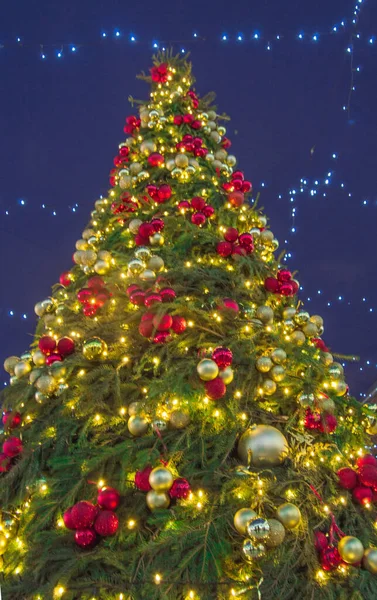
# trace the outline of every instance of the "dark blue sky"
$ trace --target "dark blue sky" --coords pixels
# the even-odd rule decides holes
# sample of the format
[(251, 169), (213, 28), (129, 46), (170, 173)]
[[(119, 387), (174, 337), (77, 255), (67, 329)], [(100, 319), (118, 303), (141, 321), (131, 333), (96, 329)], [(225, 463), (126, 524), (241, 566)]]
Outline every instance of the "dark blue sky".
[[(61, 272), (70, 267), (74, 243), (85, 226), (94, 201), (108, 189), (108, 174), (118, 143), (122, 141), (124, 117), (132, 112), (127, 101), (129, 94), (145, 99), (148, 87), (134, 76), (151, 65), (152, 39), (171, 41), (175, 50), (190, 49), (199, 94), (216, 91), (218, 107), (232, 118), (227, 130), (240, 166), (262, 194), (261, 199), (278, 240), (293, 254), (287, 264), (298, 272), (308, 310), (325, 318), (325, 340), (334, 352), (360, 355), (361, 362), (346, 369), (353, 394), (364, 393), (377, 377), (377, 276), (376, 232), (377, 228), (376, 176), (377, 156), (377, 45), (367, 44), (370, 36), (377, 33), (377, 9), (372, 0), (364, 0), (354, 40), (354, 62), (356, 91), (352, 94), (350, 120), (341, 107), (347, 103), (351, 74), (349, 46), (352, 29), (329, 36), (332, 26), (352, 17), (355, 1), (320, 0), (316, 2), (268, 0), (261, 2), (169, 1), (133, 3), (114, 0), (57, 2), (16, 0), (0, 7), (0, 68), (0, 244), (3, 280), (0, 293), (1, 359), (27, 348), (34, 328), (33, 305), (46, 296)], [(54, 59), (62, 43), (78, 45), (77, 53)], [(320, 35), (317, 42), (296, 39), (299, 32)], [(123, 33), (119, 40), (109, 39), (116, 27)], [(207, 41), (194, 41), (191, 34), (197, 30)], [(304, 193), (299, 193), (301, 177), (308, 181)], [(126, 40), (132, 32), (140, 41), (135, 45)], [(295, 230), (292, 234), (292, 207), (296, 208)], [(237, 43), (236, 36), (242, 32), (246, 40)], [(109, 38), (101, 40), (101, 31), (108, 31)], [(225, 42), (220, 39), (225, 32), (232, 38)], [(40, 43), (47, 58), (40, 60)], [(261, 38), (250, 40), (257, 30)], [(23, 44), (14, 43), (19, 35)]]

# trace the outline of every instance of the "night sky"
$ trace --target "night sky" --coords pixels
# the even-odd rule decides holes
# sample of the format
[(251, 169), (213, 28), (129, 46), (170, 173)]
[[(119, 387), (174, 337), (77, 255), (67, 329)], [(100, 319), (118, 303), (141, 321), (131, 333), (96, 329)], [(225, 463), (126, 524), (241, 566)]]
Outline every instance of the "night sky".
[[(75, 241), (80, 238), (95, 200), (108, 190), (108, 174), (119, 142), (124, 141), (124, 118), (133, 112), (127, 100), (129, 95), (145, 99), (149, 91), (147, 85), (134, 77), (151, 66), (152, 42), (190, 51), (198, 93), (216, 91), (218, 109), (232, 117), (227, 129), (239, 166), (261, 194), (261, 200), (280, 245), (292, 255), (287, 264), (291, 270), (297, 269), (306, 309), (325, 318), (325, 340), (333, 352), (360, 355), (360, 362), (347, 367), (347, 378), (354, 396), (365, 393), (377, 377), (377, 255), (376, 251), (377, 213), (377, 43), (368, 42), (377, 32), (377, 7), (373, 0), (363, 0), (356, 28), (351, 23), (356, 0), (316, 0), (274, 0), (233, 2), (145, 0), (139, 3), (114, 0), (53, 1), (15, 0), (0, 7), (0, 122), (0, 239), (2, 284), (0, 294), (1, 358), (27, 350), (35, 327), (34, 303), (46, 297), (62, 271), (70, 268)], [(351, 95), (350, 111), (346, 110), (351, 85), (352, 59), (355, 90)], [(300, 193), (300, 178), (307, 182)], [(192, 38), (195, 31), (206, 40)], [(113, 34), (118, 27), (121, 33), (118, 39)], [(71, 52), (68, 45), (75, 44), (76, 52)], [(63, 43), (63, 57), (57, 57)], [(297, 215), (292, 223), (292, 207)], [(338, 33), (329, 33), (337, 25)], [(138, 41), (129, 41), (132, 33)]]

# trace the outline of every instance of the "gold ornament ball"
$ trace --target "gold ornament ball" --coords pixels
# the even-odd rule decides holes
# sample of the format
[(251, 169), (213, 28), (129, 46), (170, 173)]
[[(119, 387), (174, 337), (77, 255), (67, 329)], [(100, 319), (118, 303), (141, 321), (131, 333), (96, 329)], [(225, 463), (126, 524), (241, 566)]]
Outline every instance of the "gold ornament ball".
[(284, 322), (284, 327), (287, 331), (291, 332), (294, 331), (294, 330), (296, 326), (293, 320), (291, 319), (286, 319)]
[(232, 167), (236, 165), (237, 161), (236, 157), (233, 155), (228, 155), (228, 156), (226, 160), (227, 164)]
[(132, 177), (129, 175), (124, 175), (119, 178), (119, 185), (121, 189), (129, 189), (132, 185)]
[(253, 519), (248, 523), (247, 528), (247, 532), (250, 537), (256, 539), (264, 539), (268, 537), (270, 529), (268, 521), (266, 519), (259, 517)]
[(258, 214), (258, 227), (260, 227), (262, 228), (267, 226), (267, 217), (264, 215), (260, 214), (259, 216)]
[(97, 274), (101, 275), (105, 275), (109, 270), (110, 269), (110, 265), (107, 261), (103, 260), (98, 260), (94, 265), (94, 270)]
[(286, 529), (293, 529), (300, 523), (301, 519), (301, 513), (298, 507), (291, 503), (284, 503), (277, 508), (276, 515), (278, 520), (283, 524)]
[(337, 397), (341, 397), (345, 395), (347, 391), (347, 385), (345, 381), (339, 380), (335, 381), (331, 381), (331, 388), (334, 392)]
[(175, 167), (171, 172), (172, 177), (176, 179), (180, 178), (183, 172), (183, 170), (177, 167)]
[(82, 239), (76, 241), (75, 246), (77, 250), (87, 250), (88, 246), (88, 244), (86, 240)]
[(305, 335), (302, 331), (296, 330), (291, 333), (290, 338), (292, 342), (293, 343), (299, 346), (303, 345), (304, 344), (306, 339)]
[(258, 307), (257, 311), (255, 316), (264, 323), (269, 323), (273, 320), (274, 314), (273, 310), (272, 308), (268, 306), (263, 305)]
[(360, 540), (353, 536), (345, 536), (338, 542), (338, 550), (341, 557), (346, 563), (351, 564), (359, 563), (362, 559), (364, 554), (364, 548)]
[(328, 366), (332, 364), (333, 362), (333, 357), (331, 353), (327, 352), (323, 352), (322, 354), (321, 352), (321, 359), (325, 365), (326, 366)]
[[(144, 154), (148, 155), (152, 153), (156, 152), (157, 148), (156, 143), (151, 140), (144, 140), (140, 145), (140, 151)], [(153, 111), (151, 112), (155, 112), (157, 111)], [(158, 112), (157, 115), (158, 117)]]
[(273, 519), (268, 519), (269, 528), (269, 532), (268, 536), (264, 541), (264, 542), (268, 548), (278, 547), (284, 540), (285, 536), (285, 529), (283, 525), (279, 520)]
[(271, 244), (272, 252), (276, 251), (279, 247), (279, 242), (275, 237), (271, 242)]
[(0, 555), (4, 554), (5, 551), (8, 543), (8, 541), (6, 537), (3, 533), (0, 533)]
[(334, 380), (337, 380), (342, 378), (344, 374), (344, 370), (341, 364), (335, 362), (331, 364), (328, 369), (328, 373), (330, 378)]
[(168, 170), (171, 171), (175, 168), (176, 164), (174, 159), (169, 159), (165, 161), (165, 165)]
[(274, 380), (270, 379), (265, 379), (262, 384), (262, 389), (264, 394), (268, 396), (272, 395), (276, 392), (277, 386)]
[(193, 158), (190, 158), (189, 161), (190, 166), (194, 167), (196, 171), (199, 167), (200, 166), (197, 160)]
[(129, 416), (134, 416), (138, 414), (140, 412), (141, 408), (141, 403), (136, 401), (131, 403), (130, 403), (128, 407), (128, 412)]
[(221, 148), (215, 152), (215, 158), (223, 162), (224, 162), (227, 156), (227, 151)]
[(162, 466), (158, 466), (152, 470), (149, 476), (149, 484), (151, 485), (152, 489), (158, 492), (167, 492), (172, 486), (174, 481), (174, 477), (168, 468)]
[(309, 407), (313, 406), (315, 399), (315, 398), (314, 394), (310, 393), (301, 393), (297, 396), (297, 400), (302, 407)]
[(42, 369), (36, 368), (35, 368), (30, 372), (29, 377), (29, 383), (32, 385), (34, 385), (37, 380), (42, 374), (43, 373)]
[(142, 281), (147, 282), (154, 282), (156, 278), (156, 276), (155, 272), (150, 269), (146, 269), (142, 271), (139, 276)]
[(322, 317), (318, 315), (313, 315), (310, 317), (310, 321), (313, 323), (319, 328), (323, 327), (324, 323)]
[(110, 252), (103, 250), (98, 252), (98, 259), (108, 262), (110, 262), (112, 258), (112, 256)]
[(187, 175), (192, 175), (196, 172), (196, 168), (194, 166), (190, 165), (186, 168), (185, 173)]
[(206, 381), (210, 381), (214, 379), (218, 376), (219, 372), (219, 368), (215, 361), (205, 358), (200, 361), (197, 366), (197, 371), (201, 380)]
[(265, 555), (266, 549), (264, 545), (256, 541), (248, 539), (244, 539), (242, 550), (246, 558), (250, 560), (260, 558)]
[(44, 365), (46, 361), (46, 356), (38, 349), (39, 350), (35, 350), (32, 354), (32, 359), (34, 364), (38, 367), (40, 367)]
[(15, 367), (18, 363), (20, 360), (20, 358), (16, 356), (10, 356), (5, 359), (3, 367), (8, 374), (13, 375), (14, 373)]
[(272, 242), (273, 238), (274, 240), (274, 235), (272, 231), (268, 230), (265, 230), (261, 232), (260, 237), (261, 238), (263, 242), (268, 242), (266, 243)]
[(162, 258), (158, 256), (154, 256), (149, 259), (149, 260), (147, 264), (148, 269), (153, 270), (151, 271), (157, 272), (161, 271), (164, 267), (164, 262)]
[(130, 232), (136, 235), (140, 226), (142, 223), (143, 222), (139, 219), (132, 219), (128, 225)]
[(165, 492), (158, 492), (154, 490), (149, 490), (146, 496), (147, 507), (151, 510), (164, 509), (169, 507), (170, 503), (170, 499), (169, 495)]
[(10, 380), (10, 385), (14, 385), (20, 380), (15, 376), (11, 376), (9, 382)]
[(27, 351), (23, 353), (22, 353), (20, 357), (21, 360), (30, 361), (32, 360), (32, 356), (31, 352)]
[(250, 464), (257, 467), (274, 466), (281, 464), (288, 455), (289, 451), (288, 442), (282, 433), (273, 426), (260, 424), (253, 427), (245, 431), (241, 436), (237, 448), (238, 454), (243, 463), (247, 465)]
[(177, 155), (174, 160), (177, 167), (182, 168), (186, 168), (189, 164), (189, 160), (186, 154), (182, 153), (181, 153)]
[(314, 323), (308, 322), (303, 326), (303, 330), (304, 334), (308, 337), (314, 337), (318, 335), (318, 329), (316, 325)]
[(282, 349), (281, 348), (277, 348), (272, 351), (270, 356), (271, 356), (272, 361), (277, 364), (281, 364), (286, 360), (287, 356), (286, 352)]
[(241, 508), (235, 513), (233, 521), (236, 529), (241, 535), (247, 535), (247, 526), (251, 521), (257, 517), (257, 513), (250, 508)]
[(135, 275), (139, 275), (145, 268), (145, 264), (142, 260), (138, 259), (132, 259), (128, 264), (128, 268), (131, 274)]
[(366, 432), (370, 435), (377, 435), (377, 418), (369, 416), (367, 416), (368, 423), (366, 428)]
[(257, 228), (251, 228), (249, 232), (254, 238), (259, 237), (260, 237), (260, 230)]
[(31, 370), (31, 365), (29, 361), (20, 360), (15, 366), (14, 369), (14, 373), (17, 378), (22, 377), (28, 374)]
[(220, 134), (216, 131), (212, 131), (210, 135), (211, 140), (212, 140), (216, 143), (220, 143), (221, 139), (221, 138)]
[(135, 251), (135, 258), (144, 262), (151, 258), (152, 254), (150, 248), (142, 246), (139, 246)]
[(310, 317), (309, 313), (305, 311), (301, 311), (294, 314), (293, 318), (296, 324), (301, 325), (299, 326), (303, 325), (309, 321)]
[(186, 413), (180, 410), (173, 410), (170, 416), (170, 423), (173, 428), (178, 429), (184, 429), (190, 422), (190, 416)]
[(97, 360), (102, 357), (103, 353), (107, 350), (107, 345), (105, 341), (98, 337), (94, 337), (84, 341), (82, 350), (84, 357), (88, 360)]
[(284, 380), (285, 376), (285, 368), (280, 365), (274, 365), (269, 374), (274, 381), (277, 382), (281, 382)]
[(142, 170), (142, 166), (139, 162), (135, 162), (130, 164), (129, 168), (131, 175), (138, 175)]
[(82, 258), (82, 264), (86, 266), (93, 266), (97, 259), (97, 255), (95, 251), (91, 250), (85, 250), (87, 251), (83, 251)]
[(225, 385), (229, 385), (233, 380), (234, 376), (234, 372), (232, 368), (229, 366), (223, 370), (219, 372), (219, 374), (220, 378), (224, 381)]
[(42, 301), (35, 303), (34, 310), (35, 312), (38, 317), (42, 317), (45, 312)]
[(160, 233), (156, 233), (149, 237), (149, 239), (150, 243), (154, 246), (162, 246), (164, 243), (164, 236)]
[(318, 405), (321, 411), (332, 414), (335, 412), (336, 406), (334, 401), (330, 398), (322, 397), (318, 397), (317, 400)]
[(283, 317), (285, 320), (290, 319), (292, 319), (296, 313), (296, 309), (293, 307), (288, 307), (283, 310)]
[(41, 404), (47, 400), (48, 400), (48, 397), (46, 395), (39, 391), (36, 391), (34, 395), (35, 399), (38, 404)]
[(37, 380), (35, 384), (37, 388), (42, 394), (47, 395), (52, 394), (56, 389), (58, 385), (58, 382), (50, 375), (41, 375)]
[(86, 229), (85, 229), (82, 234), (82, 238), (85, 240), (90, 240), (88, 239), (96, 235), (96, 232), (92, 229), (88, 229), (90, 228)]
[(377, 548), (369, 548), (365, 550), (363, 559), (362, 563), (364, 568), (368, 570), (369, 572), (373, 574), (377, 574)]
[(148, 427), (148, 421), (143, 417), (138, 415), (134, 415), (129, 418), (127, 425), (129, 431), (133, 436), (138, 437), (143, 435), (147, 431)]
[(266, 373), (272, 368), (273, 364), (272, 360), (268, 357), (267, 356), (263, 356), (259, 358), (258, 358), (256, 362), (256, 368), (259, 372)]

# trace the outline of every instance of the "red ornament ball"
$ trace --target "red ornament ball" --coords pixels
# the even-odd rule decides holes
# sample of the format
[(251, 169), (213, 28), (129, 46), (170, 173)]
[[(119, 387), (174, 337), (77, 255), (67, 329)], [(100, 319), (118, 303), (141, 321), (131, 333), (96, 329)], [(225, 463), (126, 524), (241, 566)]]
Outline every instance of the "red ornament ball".
[(282, 283), (290, 282), (292, 278), (292, 275), (290, 271), (285, 269), (281, 269), (283, 270), (279, 270), (277, 274), (277, 279)]
[(357, 473), (351, 468), (346, 467), (338, 470), (337, 474), (339, 479), (338, 484), (344, 489), (351, 490), (355, 488), (358, 482)]
[(329, 546), (323, 550), (320, 557), (321, 567), (326, 571), (331, 571), (335, 569), (342, 563), (342, 559), (339, 553), (337, 547)]
[(63, 337), (58, 341), (57, 348), (58, 352), (61, 356), (65, 357), (73, 353), (75, 349), (75, 344), (73, 340), (71, 338), (67, 337)]
[(90, 278), (87, 283), (87, 287), (93, 290), (95, 290), (97, 291), (104, 286), (104, 282), (101, 276), (94, 276)]
[(187, 498), (190, 492), (190, 484), (186, 479), (182, 478), (178, 478), (174, 480), (172, 487), (169, 489), (169, 494), (171, 498), (183, 499)]
[(9, 471), (11, 467), (11, 458), (6, 455), (4, 452), (0, 453), (0, 473), (3, 473)]
[(200, 211), (204, 208), (206, 204), (205, 200), (201, 197), (193, 197), (191, 201), (191, 207), (195, 210)]
[(133, 293), (140, 290), (140, 288), (137, 284), (133, 284), (129, 286), (128, 286), (126, 290), (126, 293), (128, 297), (131, 297), (132, 293)]
[(83, 313), (85, 316), (92, 317), (97, 313), (99, 307), (95, 305), (85, 305), (83, 308)]
[(203, 225), (206, 221), (206, 217), (203, 212), (195, 212), (191, 217), (191, 221), (194, 225), (199, 226)]
[(373, 455), (369, 454), (366, 455), (358, 458), (356, 462), (358, 468), (360, 468), (366, 465), (371, 465), (377, 467), (377, 460)]
[(226, 391), (226, 386), (224, 382), (220, 377), (216, 377), (216, 378), (212, 380), (205, 383), (205, 387), (206, 395), (212, 400), (217, 400), (221, 398), (225, 395)]
[(137, 471), (135, 475), (135, 486), (140, 490), (146, 492), (151, 490), (152, 489), (149, 483), (149, 477), (152, 470), (153, 470), (151, 466), (147, 466), (141, 471)]
[(163, 220), (160, 218), (156, 218), (158, 217), (151, 219), (151, 225), (153, 226), (154, 232), (159, 233), (157, 232), (161, 232), (164, 228), (165, 225)]
[(141, 324), (140, 322), (139, 327), (139, 332), (142, 336), (147, 338), (151, 337), (152, 334), (154, 330), (153, 320), (154, 316), (152, 313), (147, 313), (142, 316)]
[(184, 211), (190, 209), (190, 204), (187, 200), (183, 200), (178, 203), (178, 209)]
[(17, 437), (9, 437), (3, 444), (2, 450), (5, 455), (9, 458), (13, 458), (21, 453), (23, 449), (23, 445), (21, 440)]
[(239, 306), (237, 302), (230, 298), (224, 298), (220, 303), (218, 307), (221, 311), (221, 309), (225, 309), (228, 313), (229, 314), (235, 313), (235, 314), (239, 312)]
[(228, 198), (229, 202), (235, 207), (240, 207), (244, 202), (244, 194), (240, 191), (236, 190), (234, 191), (229, 193)]
[(99, 512), (94, 524), (94, 529), (100, 536), (104, 537), (111, 536), (115, 534), (118, 528), (119, 524), (119, 520), (117, 516), (113, 511), (109, 510), (103, 510)]
[(358, 473), (360, 482), (365, 486), (370, 487), (377, 491), (377, 469), (374, 465), (366, 464), (360, 468)]
[(161, 303), (163, 299), (162, 298), (161, 294), (156, 292), (152, 292), (145, 295), (144, 294), (145, 297), (144, 302), (145, 306), (149, 308), (154, 305), (157, 304)]
[(232, 249), (232, 258), (236, 260), (238, 260), (240, 256), (246, 256), (247, 252), (245, 248), (241, 246), (237, 245), (234, 245)]
[(235, 242), (238, 238), (238, 231), (237, 229), (232, 227), (228, 227), (225, 232), (224, 235), (224, 239), (228, 242), (232, 243)]
[(60, 362), (63, 360), (61, 355), (56, 353), (52, 353), (46, 357), (46, 365), (49, 366), (56, 362)]
[(3, 415), (2, 419), (3, 425), (7, 427), (9, 429), (13, 429), (19, 427), (22, 421), (22, 418), (20, 413), (18, 412), (8, 411), (3, 414)]
[(184, 317), (178, 316), (173, 316), (172, 321), (172, 331), (177, 334), (181, 334), (185, 331), (187, 327), (187, 323)]
[(172, 191), (170, 186), (166, 184), (162, 184), (159, 188), (157, 192), (157, 198), (154, 199), (159, 203), (169, 200), (172, 194)]
[(145, 292), (139, 289), (132, 292), (130, 296), (130, 302), (135, 305), (138, 306), (143, 306), (145, 303), (145, 296), (146, 298)]
[(70, 271), (66, 271), (60, 274), (59, 281), (62, 286), (67, 287), (71, 284), (72, 280)]
[(318, 531), (314, 533), (315, 539), (315, 547), (317, 551), (317, 552), (321, 552), (325, 550), (328, 546), (329, 544), (328, 539), (324, 533), (320, 531)]
[(173, 321), (172, 316), (167, 314), (163, 315), (156, 314), (153, 319), (153, 325), (156, 330), (160, 332), (164, 332), (169, 330), (172, 326)]
[(253, 238), (251, 234), (249, 233), (244, 233), (239, 236), (239, 244), (247, 249), (251, 248), (253, 245)]
[(93, 524), (98, 512), (98, 508), (90, 502), (86, 501), (80, 501), (73, 506), (71, 510), (71, 518), (75, 529), (85, 529), (91, 527)]
[(233, 356), (232, 351), (225, 347), (217, 347), (212, 354), (212, 358), (216, 363), (220, 369), (224, 369), (232, 364)]
[(72, 518), (72, 507), (70, 507), (64, 512), (63, 516), (63, 520), (66, 528), (70, 529), (71, 530), (75, 530), (76, 528), (74, 524), (74, 522)]
[(78, 546), (84, 548), (89, 548), (93, 546), (97, 540), (97, 536), (95, 531), (91, 528), (81, 529), (76, 531), (75, 536), (75, 541)]
[(288, 283), (281, 283), (278, 290), (281, 295), (286, 296), (286, 297), (291, 296), (294, 294), (293, 287), (291, 282), (286, 282)]
[(337, 420), (335, 416), (331, 414), (326, 414), (323, 418), (320, 423), (319, 430), (323, 432), (330, 433), (334, 432), (337, 426)]
[(159, 293), (164, 303), (168, 302), (172, 302), (176, 297), (176, 292), (171, 288), (162, 288)]
[(212, 217), (214, 215), (215, 211), (214, 207), (210, 205), (205, 205), (202, 211), (204, 215), (208, 218)]
[(358, 504), (364, 505), (368, 504), (372, 502), (372, 491), (369, 487), (361, 486), (359, 485), (353, 489), (352, 496), (355, 502), (360, 503)]
[(43, 354), (47, 355), (51, 353), (55, 350), (56, 346), (56, 342), (55, 339), (50, 336), (42, 336), (39, 341), (38, 344), (39, 348)]
[(265, 280), (264, 285), (265, 289), (269, 292), (273, 293), (277, 293), (279, 290), (280, 286), (279, 282), (276, 278), (272, 277), (267, 277)]
[(148, 240), (150, 239), (148, 238), (154, 234), (154, 230), (153, 225), (149, 222), (143, 222), (139, 227), (138, 232), (141, 237)]
[(233, 250), (233, 246), (232, 243), (226, 241), (222, 241), (217, 244), (216, 248), (216, 252), (221, 256), (225, 258), (231, 255)]
[(164, 162), (164, 158), (161, 154), (157, 153), (153, 153), (149, 155), (148, 160), (149, 164), (153, 167), (160, 167), (162, 166)]
[(167, 342), (168, 341), (169, 341), (171, 336), (169, 331), (160, 331), (158, 332), (157, 332), (153, 339), (153, 343), (158, 344), (162, 344)]
[(108, 487), (103, 489), (99, 491), (97, 498), (97, 502), (99, 506), (103, 509), (111, 510), (115, 510), (118, 506), (120, 501), (120, 495), (118, 491), (114, 488)]

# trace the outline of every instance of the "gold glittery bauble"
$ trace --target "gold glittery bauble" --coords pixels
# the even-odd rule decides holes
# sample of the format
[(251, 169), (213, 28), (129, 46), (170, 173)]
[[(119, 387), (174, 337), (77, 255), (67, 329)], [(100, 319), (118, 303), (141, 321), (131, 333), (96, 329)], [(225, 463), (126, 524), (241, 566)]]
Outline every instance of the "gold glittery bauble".
[(15, 365), (14, 369), (14, 373), (17, 378), (22, 377), (28, 374), (31, 370), (31, 366), (30, 362), (22, 360), (21, 360)]
[(267, 466), (275, 466), (281, 464), (287, 456), (289, 451), (288, 442), (282, 433), (273, 426), (260, 424), (253, 427), (245, 431), (240, 438), (237, 451), (240, 458), (244, 464), (260, 467)]
[(132, 219), (129, 224), (128, 227), (131, 233), (135, 234), (135, 236), (138, 232), (138, 230), (142, 222), (140, 219)]
[(146, 500), (148, 508), (153, 511), (153, 510), (160, 509), (168, 508), (170, 504), (170, 499), (169, 495), (165, 492), (158, 492), (152, 489), (146, 495)]
[(291, 342), (299, 346), (303, 345), (304, 344), (306, 339), (305, 335), (302, 331), (296, 330), (291, 333), (290, 338)]
[(128, 406), (128, 413), (130, 416), (134, 416), (140, 413), (141, 407), (142, 406), (141, 402), (138, 402), (137, 401), (130, 403)]
[(256, 312), (256, 317), (264, 323), (268, 323), (272, 321), (274, 316), (274, 313), (271, 307), (263, 305), (264, 306), (259, 306)]
[(149, 269), (146, 269), (140, 273), (140, 276), (139, 276), (142, 281), (149, 282), (154, 282), (156, 278), (156, 276), (155, 272)]
[(145, 263), (142, 260), (138, 259), (132, 259), (128, 264), (128, 269), (131, 274), (136, 275), (137, 275), (144, 271), (145, 267)]
[(55, 361), (50, 367), (50, 374), (57, 379), (59, 379), (65, 376), (67, 371), (67, 368), (63, 361)]
[(88, 229), (90, 228), (86, 229), (85, 229), (82, 234), (82, 238), (85, 240), (90, 240), (88, 239), (96, 235), (96, 232), (92, 229)]
[(50, 375), (41, 375), (37, 380), (35, 384), (37, 388), (42, 394), (47, 395), (52, 394), (56, 389), (58, 385), (58, 382)]
[(149, 476), (149, 484), (151, 485), (152, 489), (158, 492), (166, 492), (172, 487), (174, 480), (174, 476), (168, 468), (162, 466), (158, 466), (152, 470)]
[(174, 160), (177, 167), (182, 168), (186, 168), (189, 164), (189, 160), (186, 154), (181, 153), (177, 155)]
[(283, 317), (285, 320), (290, 319), (294, 318), (293, 317), (296, 313), (296, 309), (293, 307), (288, 307), (283, 310)]
[(276, 547), (280, 545), (284, 541), (285, 535), (285, 529), (282, 523), (275, 519), (269, 519), (268, 522), (270, 528), (268, 536), (264, 541), (267, 547)]
[(310, 393), (301, 393), (297, 396), (297, 400), (302, 407), (308, 407), (313, 406), (315, 399), (315, 398), (314, 394)]
[(243, 543), (243, 553), (247, 559), (254, 559), (264, 557), (266, 550), (265, 546), (257, 541), (251, 540), (246, 538)]
[(92, 250), (87, 250), (82, 252), (82, 256), (81, 263), (86, 266), (93, 266), (97, 259), (97, 253)]
[(129, 431), (132, 435), (137, 437), (142, 435), (147, 432), (148, 426), (148, 421), (143, 417), (138, 415), (134, 415), (129, 418), (127, 425)]
[(87, 250), (88, 248), (88, 244), (86, 240), (82, 239), (76, 241), (75, 246), (77, 250)]
[(277, 386), (274, 380), (270, 379), (265, 379), (262, 384), (263, 395), (264, 394), (268, 396), (269, 396), (274, 394), (277, 388)]
[(268, 537), (270, 529), (268, 521), (265, 519), (260, 517), (256, 517), (249, 522), (247, 526), (247, 532), (250, 537), (254, 539), (264, 539)]
[(29, 377), (29, 381), (32, 386), (42, 374), (42, 369), (36, 368), (35, 368), (30, 372)]
[(338, 381), (332, 381), (331, 384), (331, 390), (334, 391), (335, 395), (339, 397), (341, 397), (345, 395), (347, 391), (348, 387), (346, 383), (345, 382), (341, 380), (336, 380)]
[(334, 380), (338, 380), (342, 378), (344, 374), (344, 370), (341, 364), (335, 362), (330, 365), (328, 369), (328, 373), (330, 378)]
[(102, 357), (103, 353), (107, 350), (107, 345), (105, 341), (98, 337), (94, 337), (84, 341), (82, 351), (85, 358), (89, 360), (97, 360)]
[(346, 563), (351, 564), (359, 563), (362, 559), (364, 554), (364, 548), (360, 540), (353, 536), (345, 536), (338, 542), (338, 550), (341, 557)]
[(5, 371), (11, 375), (15, 374), (14, 373), (15, 366), (17, 365), (20, 360), (20, 358), (16, 356), (10, 356), (5, 359), (4, 363), (4, 367)]
[(271, 370), (269, 374), (274, 381), (276, 382), (280, 382), (284, 380), (285, 376), (285, 368), (279, 365), (275, 365)]
[(152, 246), (158, 246), (158, 245), (162, 246), (164, 243), (164, 236), (160, 233), (156, 233), (149, 237), (149, 240)]
[(142, 170), (142, 165), (138, 162), (134, 162), (129, 165), (129, 169), (131, 174), (134, 175), (138, 175)]
[(332, 364), (333, 362), (333, 357), (331, 353), (327, 352), (323, 352), (322, 354), (321, 352), (321, 359), (325, 365), (326, 366), (328, 366)]
[(295, 313), (293, 317), (294, 322), (299, 325), (303, 325), (309, 321), (310, 317), (309, 313), (305, 311), (302, 311)]
[[(156, 152), (157, 148), (157, 147), (154, 141), (150, 140), (144, 140), (140, 145), (140, 151), (144, 154), (148, 155), (151, 153)], [(158, 117), (158, 112), (157, 115)]]
[(197, 371), (201, 380), (205, 381), (209, 381), (214, 379), (218, 376), (219, 372), (219, 367), (214, 360), (205, 358), (200, 361), (197, 366)]
[(318, 315), (313, 315), (310, 317), (310, 321), (313, 323), (319, 328), (323, 327), (324, 323), (322, 317)]
[(47, 400), (48, 400), (48, 397), (46, 395), (39, 391), (36, 391), (34, 396), (37, 403), (41, 404)]
[(286, 529), (292, 529), (296, 527), (300, 523), (301, 519), (301, 513), (298, 507), (291, 503), (285, 503), (278, 507), (276, 513), (277, 519), (283, 524)]
[(259, 358), (258, 358), (256, 362), (256, 367), (259, 372), (266, 373), (272, 368), (273, 364), (272, 360), (268, 357), (267, 356), (263, 356)]
[(178, 429), (182, 429), (186, 427), (190, 422), (190, 416), (186, 413), (180, 410), (173, 410), (170, 416), (170, 423), (173, 428)]
[(318, 330), (317, 326), (313, 323), (312, 322), (308, 322), (303, 326), (303, 330), (304, 334), (308, 337), (313, 337), (318, 335)]
[(156, 272), (161, 271), (164, 267), (164, 262), (162, 258), (158, 256), (154, 256), (149, 259), (149, 260), (147, 264), (148, 269), (149, 269)]
[(368, 424), (366, 428), (366, 432), (370, 435), (377, 435), (377, 418), (368, 416), (367, 419)]
[(233, 380), (234, 376), (234, 372), (232, 368), (229, 366), (227, 367), (221, 371), (219, 373), (220, 378), (223, 380), (226, 385), (230, 384)]
[(279, 364), (283, 363), (285, 361), (287, 357), (286, 353), (283, 349), (279, 348), (275, 348), (271, 353), (270, 356), (274, 363)]
[(235, 513), (233, 522), (236, 529), (242, 535), (247, 535), (247, 526), (250, 521), (257, 517), (257, 513), (253, 510), (249, 508), (241, 508)]
[(98, 260), (94, 265), (94, 270), (97, 274), (102, 275), (106, 274), (110, 268), (110, 264), (107, 261), (103, 260)]
[(377, 548), (369, 548), (365, 550), (362, 565), (363, 563), (363, 567), (373, 574), (377, 574)]
[(33, 363), (38, 367), (40, 367), (44, 365), (46, 361), (46, 356), (41, 352), (42, 351), (38, 349), (33, 352), (32, 357)]
[(7, 538), (6, 537), (3, 533), (0, 533), (0, 555), (1, 555), (5, 552), (8, 542)]
[(272, 231), (270, 230), (266, 230), (262, 231), (260, 236), (263, 241), (266, 242), (270, 243), (274, 239), (274, 235)]

